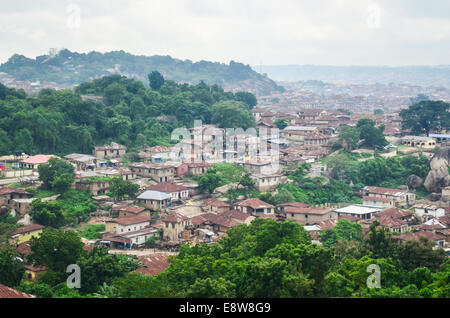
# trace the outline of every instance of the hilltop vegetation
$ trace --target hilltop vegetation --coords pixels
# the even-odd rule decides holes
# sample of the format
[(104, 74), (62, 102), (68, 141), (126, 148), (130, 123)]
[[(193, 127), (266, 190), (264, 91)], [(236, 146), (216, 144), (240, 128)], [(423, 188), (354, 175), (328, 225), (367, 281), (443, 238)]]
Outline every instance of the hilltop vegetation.
[[(3, 115), (0, 119), (0, 155), (6, 155), (18, 150), (31, 154), (40, 153), (50, 153), (62, 155), (70, 153), (90, 153), (94, 145), (104, 144), (115, 141), (125, 145), (130, 148), (138, 148), (145, 144), (149, 146), (171, 144), (171, 131), (177, 127), (192, 127), (194, 119), (201, 119), (204, 124), (216, 124), (222, 127), (250, 127), (256, 125), (249, 109), (255, 106), (255, 98), (252, 94), (244, 92), (233, 93), (224, 91), (220, 86), (214, 84), (210, 86), (202, 82), (196, 85), (178, 84), (173, 81), (163, 79), (163, 83), (154, 89), (146, 86), (140, 81), (117, 75), (112, 75), (81, 84), (73, 90), (63, 90), (57, 91), (49, 89), (41, 90), (37, 96), (29, 96), (20, 90), (9, 89), (0, 84), (0, 110)], [(172, 116), (176, 121), (163, 121), (159, 116)], [(225, 111), (240, 115), (229, 117), (220, 116)], [(81, 95), (96, 95), (96, 99), (85, 98)]]
[(0, 66), (0, 72), (4, 72), (14, 76), (17, 80), (38, 81), (48, 81), (66, 85), (76, 85), (97, 78), (113, 74), (118, 74), (144, 81), (149, 73), (156, 70), (160, 72), (168, 79), (178, 82), (197, 84), (203, 81), (211, 85), (216, 84), (223, 86), (226, 90), (245, 89), (265, 96), (274, 90), (284, 90), (272, 80), (252, 70), (250, 66), (231, 61), (229, 65), (204, 61), (194, 62), (187, 60), (183, 61), (167, 56), (137, 56), (121, 51), (115, 51), (102, 54), (94, 51), (87, 54), (74, 52), (64, 49), (57, 53), (39, 56), (34, 60), (21, 55), (15, 54), (5, 63)]

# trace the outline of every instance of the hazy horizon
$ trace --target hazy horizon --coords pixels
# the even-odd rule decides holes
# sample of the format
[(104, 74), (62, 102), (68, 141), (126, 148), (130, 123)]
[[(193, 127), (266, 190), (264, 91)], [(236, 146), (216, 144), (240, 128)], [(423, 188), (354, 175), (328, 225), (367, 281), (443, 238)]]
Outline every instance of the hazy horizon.
[(7, 0), (2, 3), (0, 35), (0, 40), (7, 45), (0, 46), (0, 62), (4, 63), (12, 54), (20, 54), (31, 58), (46, 54), (50, 48), (63, 48), (82, 53), (92, 51), (105, 52), (123, 50), (135, 55), (169, 55), (177, 59), (197, 61), (203, 60), (228, 64), (232, 60), (253, 66), (264, 65), (374, 66), (437, 66), (450, 64), (450, 2), (445, 0), (431, 0), (426, 2), (419, 0), (364, 0), (360, 1), (340, 0), (324, 0), (310, 1), (282, 0), (275, 2), (264, 0), (189, 0), (160, 0), (146, 1), (100, 0), (95, 2), (86, 0), (70, 1), (43, 0), (31, 3), (21, 0)]

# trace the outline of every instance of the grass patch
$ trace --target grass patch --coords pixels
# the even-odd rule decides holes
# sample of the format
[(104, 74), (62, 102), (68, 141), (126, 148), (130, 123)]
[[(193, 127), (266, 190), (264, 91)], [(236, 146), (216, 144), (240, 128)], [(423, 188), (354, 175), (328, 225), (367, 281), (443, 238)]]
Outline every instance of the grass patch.
[(101, 237), (100, 232), (104, 232), (106, 228), (105, 225), (98, 225), (90, 224), (77, 231), (80, 235), (80, 236), (89, 240), (100, 239)]

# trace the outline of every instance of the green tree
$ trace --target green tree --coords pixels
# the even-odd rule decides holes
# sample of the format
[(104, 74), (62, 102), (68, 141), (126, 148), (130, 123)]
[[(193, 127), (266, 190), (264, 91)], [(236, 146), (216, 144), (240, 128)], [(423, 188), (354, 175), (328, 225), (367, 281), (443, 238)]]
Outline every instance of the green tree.
[(44, 202), (38, 199), (32, 201), (31, 208), (31, 212), (30, 214), (37, 223), (46, 226), (51, 226), (57, 228), (62, 226), (65, 222), (63, 211), (61, 206), (58, 201), (48, 202)]
[(63, 173), (63, 174), (56, 176), (52, 182), (51, 183), (51, 188), (59, 194), (63, 194), (67, 192), (71, 187), (74, 181), (74, 176), (70, 173)]
[(450, 128), (450, 104), (442, 101), (432, 101), (426, 100), (412, 105), (407, 109), (402, 110), (399, 115), (402, 117), (402, 125), (403, 129), (411, 129), (413, 133), (419, 134), (426, 133), (428, 137), (431, 130), (447, 129)]
[(222, 128), (238, 128), (247, 129), (255, 126), (255, 122), (254, 118), (250, 112), (243, 103), (235, 101), (222, 101), (215, 103), (212, 107), (212, 122)]
[(224, 181), (225, 181), (223, 176), (213, 173), (207, 173), (205, 174), (200, 176), (199, 179), (199, 183), (198, 183), (201, 190), (206, 191), (211, 194), (214, 193), (214, 190), (219, 187), (223, 185), (224, 185)]
[(23, 263), (19, 258), (19, 256), (16, 252), (9, 248), (0, 249), (0, 283), (10, 287), (14, 287), (19, 285), (25, 271)]
[(217, 279), (205, 278), (207, 279), (197, 279), (193, 285), (184, 293), (183, 297), (188, 298), (232, 298), (236, 297), (235, 284), (221, 277)]
[(274, 123), (277, 127), (278, 129), (282, 130), (288, 126), (289, 121), (286, 119), (282, 118), (279, 118), (275, 119)]
[(360, 140), (360, 130), (354, 127), (349, 126), (345, 125), (346, 126), (342, 126), (339, 130), (339, 141), (341, 145), (344, 145), (351, 150), (357, 148), (359, 140)]
[(154, 90), (158, 90), (161, 88), (165, 81), (163, 76), (157, 71), (152, 71), (148, 76), (150, 87)]
[(320, 239), (323, 245), (329, 247), (333, 246), (339, 241), (343, 241), (345, 242), (353, 240), (360, 241), (362, 240), (362, 234), (363, 230), (361, 225), (350, 221), (345, 219), (340, 219), (334, 228), (322, 231), (321, 230)]
[(123, 199), (125, 197), (131, 198), (135, 198), (136, 195), (139, 190), (139, 185), (129, 181), (124, 180), (120, 177), (116, 178), (115, 178), (110, 181), (110, 191), (113, 197), (117, 200)]
[[(59, 159), (55, 158), (50, 158), (47, 164), (43, 164), (39, 165), (38, 170), (39, 174), (39, 178), (43, 183), (44, 188), (48, 189), (52, 189), (52, 184), (56, 177), (63, 175), (67, 175), (61, 180), (67, 180), (68, 177), (67, 174), (73, 177), (75, 176), (74, 167), (70, 163), (64, 160)], [(62, 185), (59, 183), (58, 181), (58, 185)]]
[(73, 231), (68, 231), (58, 230), (50, 228), (46, 228), (37, 239), (36, 237), (31, 238), (30, 243), (31, 254), (29, 256), (29, 260), (38, 265), (45, 265), (52, 271), (59, 274), (64, 274), (68, 265), (76, 263), (83, 251), (83, 244), (78, 234)]
[(235, 95), (237, 100), (246, 104), (249, 110), (253, 109), (257, 104), (257, 100), (255, 96), (251, 93), (247, 92), (237, 92)]
[(360, 139), (364, 139), (364, 144), (370, 147), (381, 147), (387, 145), (388, 143), (383, 134), (384, 130), (384, 125), (380, 125), (379, 127), (375, 127), (376, 123), (372, 120), (367, 118), (363, 118), (358, 121), (357, 126), (360, 132)]

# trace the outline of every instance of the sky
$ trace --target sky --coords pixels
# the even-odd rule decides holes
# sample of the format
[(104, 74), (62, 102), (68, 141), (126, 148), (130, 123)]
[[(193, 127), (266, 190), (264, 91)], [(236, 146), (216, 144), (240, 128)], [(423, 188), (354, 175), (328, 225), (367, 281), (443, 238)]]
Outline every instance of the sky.
[(79, 52), (123, 50), (136, 55), (170, 55), (175, 58), (197, 61), (202, 60), (227, 63), (232, 60), (252, 65), (314, 64), (319, 65), (450, 65), (450, 0), (77, 0), (38, 0), (34, 1), (14, 0), (2, 0), (0, 15), (0, 63), (4, 63), (13, 53), (21, 54), (31, 58), (48, 53), (50, 48), (66, 49)]

